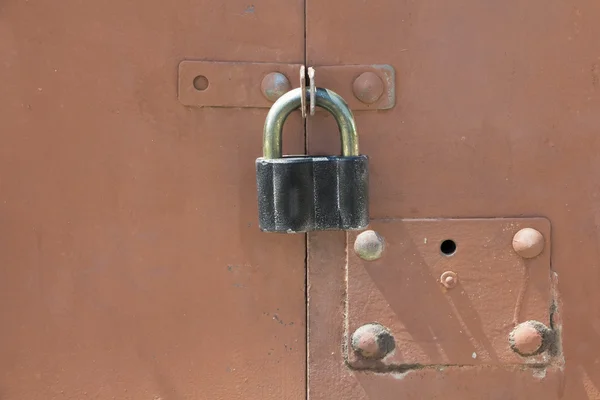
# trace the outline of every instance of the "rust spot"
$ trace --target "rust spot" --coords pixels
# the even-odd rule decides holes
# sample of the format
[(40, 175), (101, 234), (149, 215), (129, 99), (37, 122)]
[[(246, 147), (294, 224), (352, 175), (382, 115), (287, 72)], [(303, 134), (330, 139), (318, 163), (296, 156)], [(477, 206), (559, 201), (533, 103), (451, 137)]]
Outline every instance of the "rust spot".
[(592, 86), (597, 89), (600, 83), (600, 66), (596, 63), (594, 63), (591, 68)]

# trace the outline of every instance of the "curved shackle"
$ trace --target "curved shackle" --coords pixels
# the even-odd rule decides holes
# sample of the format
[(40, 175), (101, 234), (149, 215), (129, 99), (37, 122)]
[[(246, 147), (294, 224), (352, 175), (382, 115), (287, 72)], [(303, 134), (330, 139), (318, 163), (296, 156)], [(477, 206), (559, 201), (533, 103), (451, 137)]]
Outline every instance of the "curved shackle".
[[(265, 123), (263, 133), (263, 158), (270, 159), (278, 158), (282, 157), (282, 133), (284, 124), (288, 116), (295, 110), (301, 107), (302, 88), (297, 88), (288, 92), (279, 98), (273, 105), (269, 111)], [(342, 97), (330, 90), (322, 88), (316, 88), (315, 99), (316, 105), (330, 112), (334, 117), (337, 123), (340, 134), (342, 148), (341, 152), (343, 156), (359, 156), (358, 135), (354, 118), (350, 109)], [(307, 92), (307, 99), (310, 94)]]

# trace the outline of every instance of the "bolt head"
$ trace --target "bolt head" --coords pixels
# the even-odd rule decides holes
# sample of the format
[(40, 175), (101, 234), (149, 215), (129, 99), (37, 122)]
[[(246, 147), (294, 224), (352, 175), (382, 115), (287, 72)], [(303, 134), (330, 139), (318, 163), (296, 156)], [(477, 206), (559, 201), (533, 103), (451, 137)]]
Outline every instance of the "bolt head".
[(261, 85), (261, 90), (264, 96), (270, 101), (274, 102), (280, 97), (284, 94), (291, 90), (291, 86), (290, 82), (287, 77), (283, 74), (278, 72), (273, 72), (266, 75), (263, 79)]
[(538, 231), (532, 228), (525, 228), (520, 230), (514, 235), (512, 244), (514, 251), (522, 257), (528, 259), (537, 257), (543, 251), (545, 243), (543, 235)]
[(449, 289), (454, 288), (458, 283), (458, 277), (456, 273), (452, 271), (446, 271), (441, 275), (440, 280), (441, 284), (445, 287)]
[(537, 321), (527, 321), (516, 326), (509, 335), (509, 343), (513, 351), (520, 355), (525, 357), (539, 354), (547, 348), (549, 342), (548, 338), (550, 331), (545, 325)]
[(384, 241), (382, 237), (376, 232), (372, 230), (368, 230), (360, 233), (357, 237), (354, 244), (354, 249), (357, 255), (364, 260), (369, 261), (377, 260), (382, 256), (384, 249)]
[(379, 76), (373, 72), (364, 72), (358, 77), (356, 79), (353, 84), (353, 91), (355, 96), (362, 102), (366, 104), (374, 104), (382, 95), (384, 90), (384, 86), (383, 82)]
[(354, 351), (359, 355), (364, 358), (372, 360), (380, 360), (395, 349), (395, 342), (394, 338), (388, 329), (377, 323), (371, 323), (359, 327), (353, 334), (351, 340), (351, 345)]

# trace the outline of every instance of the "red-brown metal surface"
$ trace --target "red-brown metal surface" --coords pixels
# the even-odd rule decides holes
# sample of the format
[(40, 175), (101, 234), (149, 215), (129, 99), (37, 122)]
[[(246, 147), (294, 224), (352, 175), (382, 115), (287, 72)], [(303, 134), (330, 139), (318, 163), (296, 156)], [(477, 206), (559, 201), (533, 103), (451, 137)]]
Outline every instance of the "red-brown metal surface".
[[(346, 346), (348, 363), (356, 369), (400, 369), (416, 364), (423, 366), (440, 365), (546, 364), (552, 361), (548, 352), (532, 357), (521, 357), (509, 347), (509, 334), (517, 324), (533, 319), (550, 326), (550, 311), (554, 306), (551, 287), (550, 253), (550, 225), (546, 219), (490, 219), (438, 220), (374, 220), (370, 227), (381, 236), (385, 244), (381, 258), (366, 262), (352, 251), (348, 252), (346, 310), (347, 319)], [(350, 349), (351, 334), (360, 327), (375, 320), (389, 329), (395, 339), (395, 351), (382, 360), (365, 360)], [(513, 250), (512, 239), (521, 228), (536, 228), (546, 239), (543, 253), (534, 259), (524, 259)], [(439, 249), (446, 240), (451, 240), (458, 247), (447, 256)], [(448, 272), (457, 282), (444, 287), (440, 278)], [(357, 233), (350, 233), (347, 243), (354, 244)]]
[[(0, 152), (0, 396), (3, 400), (96, 399), (174, 400), (185, 399), (303, 399), (305, 395), (305, 237), (265, 235), (257, 227), (254, 161), (261, 153), (262, 128), (267, 110), (186, 108), (177, 100), (177, 76), (180, 60), (200, 58), (302, 64), (304, 55), (303, 0), (211, 1), (34, 1), (6, 0), (0, 7), (0, 129), (2, 140)], [(302, 121), (294, 115), (286, 127), (287, 152), (302, 152), (304, 143)]]
[[(557, 288), (554, 324), (561, 332), (561, 363), (538, 368), (509, 365), (434, 366), (381, 373), (355, 370), (344, 363), (346, 276), (344, 271), (348, 252), (354, 251), (342, 233), (315, 233), (309, 235), (309, 400), (364, 399), (390, 400), (405, 399), (566, 399), (571, 400), (600, 399), (600, 302), (599, 227), (600, 115), (600, 45), (600, 5), (594, 0), (481, 2), (476, 0), (432, 1), (327, 2), (307, 0), (307, 65), (326, 65), (380, 63), (394, 66), (398, 78), (396, 107), (375, 113), (355, 112), (360, 138), (361, 152), (370, 156), (371, 210), (372, 218), (469, 218), (546, 217), (552, 223), (552, 275)], [(318, 114), (307, 122), (309, 151), (317, 153), (335, 152), (339, 145), (332, 120)], [(448, 320), (432, 320), (428, 312), (433, 305), (413, 301), (412, 313), (438, 330), (455, 326)], [(404, 299), (418, 298), (423, 286), (398, 284)], [(456, 340), (451, 351), (459, 355), (473, 353), (471, 342)], [(514, 310), (514, 299), (499, 296), (490, 307)], [(481, 308), (476, 316), (483, 321), (494, 317)], [(467, 304), (459, 304), (457, 310), (463, 314), (470, 312)], [(390, 290), (394, 285), (386, 280), (385, 287)]]
[[(600, 234), (600, 156), (600, 6), (595, 0), (549, 1), (328, 1), (302, 0), (210, 1), (106, 1), (102, 2), (5, 0), (0, 7), (1, 146), (0, 151), (0, 355), (0, 398), (5, 399), (305, 399), (316, 400), (361, 399), (600, 399)], [(472, 341), (395, 342), (395, 348), (449, 345), (456, 358), (414, 354), (429, 365), (364, 371), (346, 363), (349, 325), (357, 314), (366, 322), (368, 308), (346, 316), (348, 290), (346, 269), (353, 248), (342, 232), (320, 232), (305, 236), (261, 234), (256, 225), (254, 160), (260, 153), (265, 109), (188, 108), (178, 100), (178, 65), (183, 59), (315, 66), (317, 85), (337, 89), (356, 111), (362, 153), (370, 155), (371, 215), (376, 219), (505, 218), (545, 216), (552, 224), (551, 247), (552, 326), (560, 335), (554, 359), (537, 366), (496, 363), (442, 364), (474, 353)], [(324, 153), (340, 149), (334, 119), (321, 111), (306, 122), (309, 153)], [(319, 67), (390, 65), (395, 71), (395, 106), (375, 113), (390, 92), (389, 81), (361, 75), (366, 71), (328, 75)], [(516, 309), (514, 294), (477, 302), (478, 318), (494, 323), (494, 313)], [(304, 152), (303, 122), (297, 112), (286, 122), (285, 153)], [(536, 347), (535, 325), (517, 325), (508, 344), (525, 353)], [(240, 93), (252, 93), (264, 107), (262, 76), (237, 83)], [(441, 331), (454, 325), (447, 318), (429, 322), (429, 313), (415, 300), (412, 311)], [(191, 75), (186, 88), (209, 93), (211, 79)], [(458, 269), (439, 282), (460, 290), (465, 271)], [(507, 334), (505, 323), (496, 330), (482, 329), (478, 342)], [(306, 355), (305, 258), (308, 264), (308, 351)], [(376, 300), (372, 277), (362, 276), (348, 284), (364, 285)], [(400, 298), (418, 298), (420, 287), (405, 283)], [(367, 334), (357, 345), (373, 352), (373, 342)], [(536, 245), (518, 247), (532, 239), (523, 238), (514, 247), (525, 254)], [(468, 305), (454, 304), (459, 315), (470, 312)], [(391, 334), (401, 325), (388, 314)], [(482, 275), (468, 287), (490, 284)]]

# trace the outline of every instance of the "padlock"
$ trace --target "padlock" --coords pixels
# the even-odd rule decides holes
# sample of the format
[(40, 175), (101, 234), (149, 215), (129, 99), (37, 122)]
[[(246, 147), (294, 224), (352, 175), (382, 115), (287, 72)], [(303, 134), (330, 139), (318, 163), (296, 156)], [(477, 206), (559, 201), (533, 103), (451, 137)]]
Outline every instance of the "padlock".
[(290, 114), (301, 106), (302, 89), (298, 88), (290, 91), (278, 99), (268, 112), (263, 131), (263, 156), (256, 160), (257, 189), (258, 195), (259, 227), (262, 231), (294, 233), (329, 230), (356, 230), (365, 228), (369, 222), (368, 156), (359, 154), (358, 135), (353, 114), (342, 97), (328, 89), (317, 88), (315, 95), (316, 105), (330, 112), (337, 122), (341, 140), (341, 156), (282, 155), (282, 132), (285, 121)]

